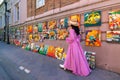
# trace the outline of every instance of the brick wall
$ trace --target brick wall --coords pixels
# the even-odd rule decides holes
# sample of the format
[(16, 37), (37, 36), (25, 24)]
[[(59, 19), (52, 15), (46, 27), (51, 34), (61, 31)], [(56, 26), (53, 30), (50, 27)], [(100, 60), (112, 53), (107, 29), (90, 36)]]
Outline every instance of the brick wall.
[(27, 0), (27, 17), (30, 17), (34, 15), (38, 15), (50, 10), (57, 8), (63, 7), (67, 5), (69, 5), (78, 1), (80, 0), (47, 0), (45, 1), (45, 5), (37, 9), (36, 8), (36, 0)]

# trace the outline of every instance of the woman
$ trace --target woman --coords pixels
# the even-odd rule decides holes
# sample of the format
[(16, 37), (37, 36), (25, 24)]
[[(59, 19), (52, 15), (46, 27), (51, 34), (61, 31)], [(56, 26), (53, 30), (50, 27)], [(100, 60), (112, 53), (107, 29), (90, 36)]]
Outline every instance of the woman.
[(69, 44), (68, 47), (67, 55), (65, 61), (63, 65), (61, 64), (60, 63), (60, 67), (64, 69), (65, 71), (66, 69), (70, 70), (75, 74), (81, 76), (85, 76), (89, 75), (89, 74), (91, 71), (89, 67), (88, 63), (84, 54), (84, 52), (80, 44), (80, 37), (78, 24), (79, 23), (70, 21), (69, 24), (70, 25), (68, 29), (69, 31), (69, 36), (70, 37), (66, 38), (66, 42)]

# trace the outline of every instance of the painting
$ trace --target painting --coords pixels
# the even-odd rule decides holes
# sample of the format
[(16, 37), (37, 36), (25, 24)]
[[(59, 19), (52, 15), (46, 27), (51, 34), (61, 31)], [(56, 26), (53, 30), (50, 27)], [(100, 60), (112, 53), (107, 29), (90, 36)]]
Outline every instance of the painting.
[(101, 26), (101, 11), (95, 11), (91, 12), (88, 12), (84, 14), (84, 25), (85, 27), (94, 26)]
[(52, 20), (48, 22), (48, 29), (51, 30), (56, 29), (57, 28), (57, 24), (56, 20)]
[(113, 11), (109, 12), (109, 27), (111, 30), (120, 29), (120, 10), (115, 10), (117, 11)]
[(107, 31), (106, 34), (106, 40), (107, 42), (111, 42), (120, 43), (120, 31)]
[(74, 22), (78, 22), (79, 28), (80, 26), (80, 15), (78, 14), (74, 14), (76, 15), (71, 15), (70, 18), (70, 20)]
[(49, 30), (49, 39), (52, 40), (56, 40), (57, 39), (57, 35), (55, 34), (57, 34), (56, 30)]
[(68, 26), (68, 18), (66, 17), (67, 18), (60, 19), (60, 23), (59, 28), (61, 29), (69, 27)]
[(31, 25), (27, 26), (27, 31), (28, 33), (32, 33), (33, 31), (33, 27), (34, 26)]
[(67, 36), (68, 38), (68, 33), (67, 29), (57, 29), (57, 39), (61, 40), (65, 40), (66, 38)]
[(96, 53), (95, 52), (85, 51), (85, 55), (87, 60), (89, 64), (89, 66), (92, 70), (96, 68)]
[(101, 38), (100, 40), (101, 36), (100, 34), (102, 33), (98, 30), (88, 30), (87, 32), (86, 30), (86, 34), (85, 45), (88, 46), (101, 46)]
[(37, 33), (38, 31), (38, 27), (36, 23), (34, 26), (33, 24), (33, 33)]

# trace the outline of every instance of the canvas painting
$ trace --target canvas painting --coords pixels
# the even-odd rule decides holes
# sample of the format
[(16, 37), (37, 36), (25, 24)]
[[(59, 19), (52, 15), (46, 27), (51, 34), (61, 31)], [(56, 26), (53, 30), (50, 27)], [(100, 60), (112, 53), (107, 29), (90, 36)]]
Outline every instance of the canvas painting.
[(84, 25), (85, 27), (94, 26), (101, 26), (101, 11), (96, 11), (92, 12), (88, 12), (84, 14)]
[(67, 18), (60, 19), (60, 23), (59, 27), (60, 29), (65, 28), (69, 27), (68, 26), (68, 18), (66, 17)]
[(101, 38), (100, 40), (101, 36), (101, 32), (98, 30), (88, 30), (87, 32), (86, 30), (86, 34), (85, 45), (88, 46), (101, 46)]
[(80, 26), (80, 16), (81, 15), (78, 14), (70, 16), (70, 20), (74, 22), (78, 22), (79, 28)]
[(120, 29), (120, 10), (115, 10), (117, 11), (113, 11), (109, 12), (109, 27), (111, 30)]
[(56, 20), (52, 20), (48, 22), (48, 29), (51, 30), (56, 29), (57, 28), (57, 24)]
[(68, 35), (68, 33), (67, 29), (57, 29), (57, 39), (61, 40), (65, 40)]
[(120, 31), (107, 31), (106, 37), (106, 41), (109, 42), (113, 42), (120, 43)]

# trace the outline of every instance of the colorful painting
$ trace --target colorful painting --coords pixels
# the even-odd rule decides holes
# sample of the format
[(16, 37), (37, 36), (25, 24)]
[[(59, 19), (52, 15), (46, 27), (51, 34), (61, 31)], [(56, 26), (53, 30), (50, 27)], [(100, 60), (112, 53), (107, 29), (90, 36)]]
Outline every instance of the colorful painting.
[(41, 32), (43, 31), (42, 24), (43, 23), (38, 23), (38, 31)]
[(47, 31), (47, 22), (44, 22), (42, 23), (43, 31)]
[(30, 26), (27, 26), (27, 32), (32, 33), (33, 32), (33, 28), (32, 25), (28, 25)]
[(33, 35), (31, 34), (29, 34), (28, 39), (30, 41), (34, 40), (33, 39)]
[(55, 58), (56, 58), (55, 55), (55, 47), (53, 46), (49, 46), (47, 52), (47, 56), (49, 56)]
[(61, 40), (65, 40), (68, 35), (68, 33), (67, 29), (57, 29), (57, 39)]
[(55, 57), (58, 59), (62, 60), (63, 54), (64, 49), (59, 47), (55, 48)]
[(67, 18), (60, 19), (60, 23), (59, 27), (60, 29), (63, 28), (67, 28), (68, 26), (68, 18), (66, 17)]
[(57, 35), (55, 34), (57, 34), (56, 30), (50, 30), (49, 33), (49, 39), (52, 40), (56, 40), (57, 39)]
[(52, 20), (48, 22), (48, 29), (51, 30), (57, 28), (57, 24), (56, 20)]
[(84, 14), (84, 25), (85, 27), (94, 26), (101, 26), (101, 11), (96, 11), (92, 12), (89, 12)]
[(115, 10), (117, 11), (113, 11), (109, 12), (109, 26), (111, 30), (120, 29), (120, 10)]
[(38, 27), (35, 23), (35, 25), (33, 25), (33, 33), (37, 33), (38, 31)]
[(80, 28), (80, 16), (81, 15), (78, 14), (70, 16), (70, 20), (74, 22), (78, 22)]
[(107, 31), (106, 37), (106, 41), (109, 42), (113, 42), (120, 43), (120, 31)]
[(33, 39), (36, 43), (37, 42), (40, 40), (40, 36), (37, 34), (33, 34)]
[(87, 31), (86, 32), (86, 37), (85, 42), (86, 46), (101, 46), (101, 38), (100, 40), (101, 36), (100, 34), (102, 33), (98, 30), (89, 30)]
[(96, 65), (96, 53), (95, 52), (85, 51), (85, 55), (89, 64), (89, 66), (91, 69), (95, 69)]

